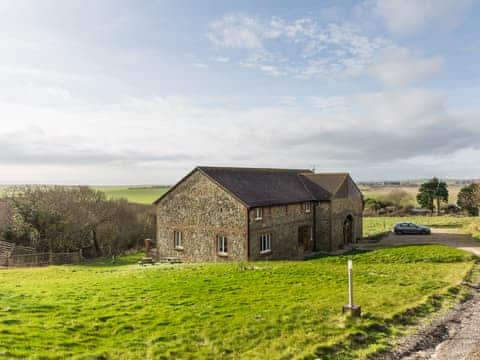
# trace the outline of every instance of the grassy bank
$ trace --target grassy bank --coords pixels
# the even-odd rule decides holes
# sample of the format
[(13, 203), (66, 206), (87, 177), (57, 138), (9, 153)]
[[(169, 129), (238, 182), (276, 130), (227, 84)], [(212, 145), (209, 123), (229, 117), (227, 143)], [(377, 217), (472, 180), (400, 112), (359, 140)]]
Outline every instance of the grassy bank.
[(363, 232), (365, 237), (373, 237), (378, 236), (386, 232), (391, 231), (394, 225), (399, 222), (413, 222), (420, 225), (428, 226), (434, 228), (454, 228), (473, 235), (480, 239), (480, 218), (476, 217), (465, 217), (443, 216), (433, 216), (429, 217), (421, 216), (410, 216), (406, 217), (365, 217), (363, 222), (364, 228)]
[(75, 357), (85, 359), (102, 358), (125, 359), (180, 358), (316, 358), (360, 358), (373, 351), (382, 349), (403, 326), (402, 315), (408, 310), (419, 306), (427, 312), (439, 306), (439, 294), (447, 294), (459, 285), (473, 263), (471, 256), (462, 251), (441, 246), (416, 246), (381, 250), (349, 256), (354, 258), (357, 302), (363, 306), (364, 318), (353, 321), (341, 315), (341, 307), (346, 301), (346, 256), (320, 258), (302, 262), (287, 262), (178, 265), (161, 265), (143, 268), (135, 265), (99, 263), (90, 265), (8, 270), (0, 271), (0, 357), (23, 358), (27, 357), (56, 358)]

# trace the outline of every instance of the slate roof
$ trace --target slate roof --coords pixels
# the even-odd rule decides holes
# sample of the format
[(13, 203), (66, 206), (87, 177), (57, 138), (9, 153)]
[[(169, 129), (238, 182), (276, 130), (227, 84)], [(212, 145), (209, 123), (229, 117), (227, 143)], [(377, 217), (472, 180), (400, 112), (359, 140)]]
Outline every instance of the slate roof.
[(346, 181), (348, 177), (348, 173), (321, 173), (317, 174), (307, 174), (305, 175), (308, 179), (329, 192), (330, 194), (335, 195), (340, 188), (342, 184)]
[[(196, 168), (183, 179), (179, 183), (196, 171), (200, 171), (250, 208), (254, 207), (280, 205), (312, 201), (329, 201), (334, 197), (336, 192), (348, 177), (348, 173), (336, 174), (317, 174), (307, 169), (279, 169), (255, 168), (216, 167), (201, 166)], [(179, 184), (177, 184), (155, 202), (157, 203)]]
[(238, 198), (248, 206), (252, 207), (276, 205), (312, 201), (322, 201), (329, 200), (331, 196), (327, 191), (305, 177), (304, 174), (313, 174), (312, 171), (304, 169), (275, 169), (253, 168), (207, 167), (199, 167), (200, 170)]

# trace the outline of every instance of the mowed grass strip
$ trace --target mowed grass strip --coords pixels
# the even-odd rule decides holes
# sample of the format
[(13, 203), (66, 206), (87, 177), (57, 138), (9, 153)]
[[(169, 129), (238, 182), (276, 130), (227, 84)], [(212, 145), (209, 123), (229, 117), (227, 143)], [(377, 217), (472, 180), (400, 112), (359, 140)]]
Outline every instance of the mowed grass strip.
[[(357, 358), (383, 347), (397, 331), (395, 327), (381, 327), (397, 315), (427, 302), (435, 294), (445, 294), (460, 283), (473, 264), (472, 256), (460, 250), (434, 245), (385, 249), (348, 256), (327, 257), (301, 262), (279, 262), (161, 265), (143, 268), (136, 265), (109, 265), (105, 263), (81, 266), (65, 266), (29, 269), (12, 269), (0, 271), (0, 358), (27, 358), (132, 359), (265, 358), (326, 358), (330, 352), (333, 359), (338, 357), (334, 345), (354, 339), (376, 328), (375, 344), (342, 349), (342, 358)], [(357, 303), (363, 306), (364, 317), (354, 322), (341, 314), (341, 307), (346, 301), (346, 258), (354, 258)]]

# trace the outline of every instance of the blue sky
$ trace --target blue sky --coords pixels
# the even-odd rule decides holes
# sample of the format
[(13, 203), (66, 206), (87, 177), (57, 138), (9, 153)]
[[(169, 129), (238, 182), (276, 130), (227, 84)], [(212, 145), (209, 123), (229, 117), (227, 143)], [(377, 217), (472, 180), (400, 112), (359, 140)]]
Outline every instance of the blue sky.
[(4, 1), (0, 4), (0, 183), (132, 184), (173, 183), (195, 165), (290, 167), (315, 167), (319, 171), (349, 171), (357, 180), (402, 179), (432, 176), (480, 178), (479, 92), (480, 88), (480, 6), (475, 1), (461, 0), (267, 1)]

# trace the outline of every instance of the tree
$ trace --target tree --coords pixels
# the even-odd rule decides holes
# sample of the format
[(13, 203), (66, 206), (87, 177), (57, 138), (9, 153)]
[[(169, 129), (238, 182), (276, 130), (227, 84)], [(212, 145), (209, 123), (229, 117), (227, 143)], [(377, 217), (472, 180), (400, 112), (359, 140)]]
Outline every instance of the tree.
[(146, 237), (152, 238), (154, 234), (153, 212), (151, 207), (129, 203), (125, 200), (108, 200), (104, 193), (84, 187), (38, 186), (25, 186), (12, 190), (7, 199), (13, 210), (15, 215), (3, 235), (5, 238), (18, 244), (35, 247), (39, 252), (54, 252), (75, 251), (89, 248), (91, 256), (106, 256), (118, 254), (124, 251), (141, 245)]
[(468, 211), (471, 216), (479, 216), (480, 198), (480, 184), (472, 184), (462, 188), (458, 194), (457, 205), (461, 208)]
[(419, 204), (423, 207), (433, 211), (436, 203), (437, 215), (440, 211), (441, 203), (444, 202), (448, 202), (449, 193), (448, 192), (447, 184), (435, 177), (430, 180), (422, 184), (417, 195), (417, 200)]

